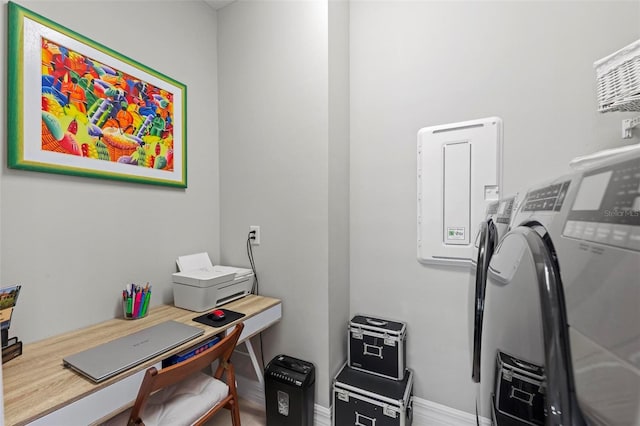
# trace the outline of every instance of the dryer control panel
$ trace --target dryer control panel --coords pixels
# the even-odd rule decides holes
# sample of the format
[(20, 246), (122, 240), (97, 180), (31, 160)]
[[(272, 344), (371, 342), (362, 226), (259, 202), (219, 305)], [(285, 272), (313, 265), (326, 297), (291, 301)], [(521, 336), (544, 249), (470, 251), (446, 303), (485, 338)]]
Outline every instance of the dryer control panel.
[(522, 211), (560, 211), (568, 190), (571, 181), (566, 181), (564, 182), (556, 183), (545, 187), (530, 191), (526, 197), (525, 203), (522, 208)]
[(564, 236), (633, 250), (640, 251), (640, 157), (628, 161), (590, 171), (584, 174), (563, 231)]

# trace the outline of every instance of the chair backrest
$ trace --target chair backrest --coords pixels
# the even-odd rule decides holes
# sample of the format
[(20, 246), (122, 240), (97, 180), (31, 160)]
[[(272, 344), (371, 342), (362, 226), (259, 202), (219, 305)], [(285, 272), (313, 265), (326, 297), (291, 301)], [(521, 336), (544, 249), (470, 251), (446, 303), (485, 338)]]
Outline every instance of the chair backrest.
[(136, 400), (132, 409), (129, 424), (141, 424), (140, 415), (149, 396), (157, 390), (170, 386), (211, 365), (214, 361), (218, 360), (218, 367), (214, 375), (217, 379), (221, 378), (223, 372), (228, 369), (231, 371), (231, 376), (233, 376), (233, 371), (230, 367), (230, 358), (235, 348), (241, 333), (244, 327), (244, 323), (240, 323), (235, 326), (232, 332), (225, 336), (222, 340), (212, 347), (191, 358), (163, 369), (159, 371), (154, 367), (149, 368), (146, 372), (139, 390)]

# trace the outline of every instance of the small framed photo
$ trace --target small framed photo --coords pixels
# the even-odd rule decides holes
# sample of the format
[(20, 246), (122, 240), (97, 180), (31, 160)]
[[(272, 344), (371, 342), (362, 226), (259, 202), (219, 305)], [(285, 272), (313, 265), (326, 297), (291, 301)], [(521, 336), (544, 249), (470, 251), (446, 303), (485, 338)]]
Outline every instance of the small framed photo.
[(5, 330), (9, 328), (11, 323), (12, 313), (17, 301), (21, 286), (17, 285), (0, 289), (0, 329)]

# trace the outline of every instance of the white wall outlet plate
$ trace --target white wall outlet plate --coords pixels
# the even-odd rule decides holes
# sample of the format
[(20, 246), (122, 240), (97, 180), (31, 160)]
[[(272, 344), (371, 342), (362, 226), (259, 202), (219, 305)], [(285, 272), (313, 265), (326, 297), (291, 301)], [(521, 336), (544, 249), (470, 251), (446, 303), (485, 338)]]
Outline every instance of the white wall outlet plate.
[(255, 237), (251, 240), (251, 244), (254, 245), (260, 245), (260, 241), (261, 235), (260, 230), (260, 226), (250, 226), (250, 228), (249, 232), (255, 231), (255, 234), (252, 236)]

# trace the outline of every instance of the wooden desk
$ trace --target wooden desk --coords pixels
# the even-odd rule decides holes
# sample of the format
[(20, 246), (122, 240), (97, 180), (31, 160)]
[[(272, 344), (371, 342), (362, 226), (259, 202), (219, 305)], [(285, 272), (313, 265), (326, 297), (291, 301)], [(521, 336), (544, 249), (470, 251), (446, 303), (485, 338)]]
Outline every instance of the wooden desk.
[[(22, 355), (3, 365), (4, 401), (5, 425), (21, 425), (29, 423), (46, 424), (85, 425), (119, 408), (135, 398), (145, 370), (151, 366), (160, 365), (162, 360), (232, 327), (238, 322), (245, 322), (245, 327), (239, 341), (245, 340), (270, 326), (281, 318), (281, 300), (260, 296), (251, 295), (227, 304), (223, 308), (244, 313), (246, 317), (216, 329), (192, 320), (202, 314), (166, 305), (152, 308), (147, 317), (136, 320), (115, 319), (82, 329), (56, 336), (24, 346)], [(97, 384), (68, 368), (63, 367), (62, 358), (90, 348), (122, 336), (130, 334), (167, 320), (174, 320), (202, 328), (205, 334), (176, 348), (109, 379)]]

